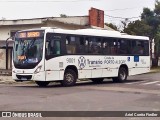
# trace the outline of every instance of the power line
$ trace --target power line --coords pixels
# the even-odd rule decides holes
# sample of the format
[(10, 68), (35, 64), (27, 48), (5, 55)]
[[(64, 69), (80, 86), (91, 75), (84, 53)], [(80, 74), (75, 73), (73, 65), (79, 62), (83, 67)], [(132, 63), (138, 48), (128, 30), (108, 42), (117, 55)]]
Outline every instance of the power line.
[(131, 19), (140, 18), (140, 16), (136, 17), (132, 17), (128, 18), (120, 17), (112, 16), (104, 14), (106, 16), (111, 18), (122, 19)]
[(45, 0), (47, 1), (43, 0), (2, 0), (4, 1), (0, 0), (0, 2), (78, 2), (91, 1), (98, 1), (96, 0)]
[(134, 7), (132, 8), (128, 8), (116, 9), (104, 10), (105, 11), (112, 11), (110, 12), (115, 11), (122, 11), (120, 10), (124, 11), (123, 10), (136, 9), (141, 7)]

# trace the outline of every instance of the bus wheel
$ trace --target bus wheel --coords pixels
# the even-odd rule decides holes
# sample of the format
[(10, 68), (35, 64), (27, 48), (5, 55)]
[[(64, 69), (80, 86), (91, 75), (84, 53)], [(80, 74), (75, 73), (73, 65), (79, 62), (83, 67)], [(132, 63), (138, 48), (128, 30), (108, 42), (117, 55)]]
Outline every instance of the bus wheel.
[(121, 83), (126, 81), (127, 77), (128, 73), (127, 75), (127, 71), (124, 67), (120, 67), (118, 74), (118, 77), (113, 77), (112, 80), (113, 78), (113, 82), (120, 82)]
[(77, 80), (77, 76), (75, 72), (71, 69), (67, 69), (64, 74), (64, 80), (61, 81), (61, 84), (66, 87), (72, 86), (75, 85), (75, 84)]
[(41, 87), (45, 87), (51, 82), (47, 81), (35, 81), (36, 84)]
[(97, 83), (98, 84), (103, 82), (104, 78), (93, 78), (91, 79), (93, 83)]

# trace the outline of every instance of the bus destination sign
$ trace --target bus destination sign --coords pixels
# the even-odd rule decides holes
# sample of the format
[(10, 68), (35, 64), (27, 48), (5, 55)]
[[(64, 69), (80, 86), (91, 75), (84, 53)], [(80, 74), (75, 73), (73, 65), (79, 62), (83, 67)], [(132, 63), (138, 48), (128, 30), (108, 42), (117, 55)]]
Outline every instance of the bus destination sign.
[(37, 31), (35, 32), (31, 31), (33, 32), (22, 32), (18, 33), (18, 38), (27, 38), (36, 37), (40, 37), (41, 35), (41, 33)]

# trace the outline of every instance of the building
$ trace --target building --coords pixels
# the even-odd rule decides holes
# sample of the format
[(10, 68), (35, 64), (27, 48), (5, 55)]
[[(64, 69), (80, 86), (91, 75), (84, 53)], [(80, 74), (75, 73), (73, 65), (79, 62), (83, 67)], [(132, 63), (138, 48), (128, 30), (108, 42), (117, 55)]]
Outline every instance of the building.
[[(5, 69), (11, 69), (12, 65), (12, 54), (13, 41), (11, 40), (7, 40), (8, 38), (14, 36), (16, 32), (20, 30), (36, 28), (45, 27), (55, 27), (65, 29), (73, 29), (71, 30), (77, 29), (94, 28), (101, 29), (105, 29), (112, 30), (112, 29), (106, 26), (104, 26), (104, 11), (93, 8), (92, 7), (89, 11), (89, 15), (87, 16), (73, 16), (55, 17), (37, 18), (30, 19), (26, 19), (8, 20), (0, 20), (0, 70)], [(6, 43), (6, 39), (7, 41)]]

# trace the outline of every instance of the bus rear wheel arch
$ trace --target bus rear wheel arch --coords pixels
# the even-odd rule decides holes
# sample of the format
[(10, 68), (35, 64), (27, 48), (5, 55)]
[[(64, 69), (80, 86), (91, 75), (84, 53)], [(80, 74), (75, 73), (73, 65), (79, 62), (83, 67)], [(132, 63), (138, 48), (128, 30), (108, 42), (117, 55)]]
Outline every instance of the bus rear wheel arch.
[(128, 72), (128, 67), (125, 65), (124, 65), (120, 67), (118, 73), (118, 77), (113, 77), (112, 80), (113, 78), (113, 82), (123, 83), (124, 82), (127, 80)]

